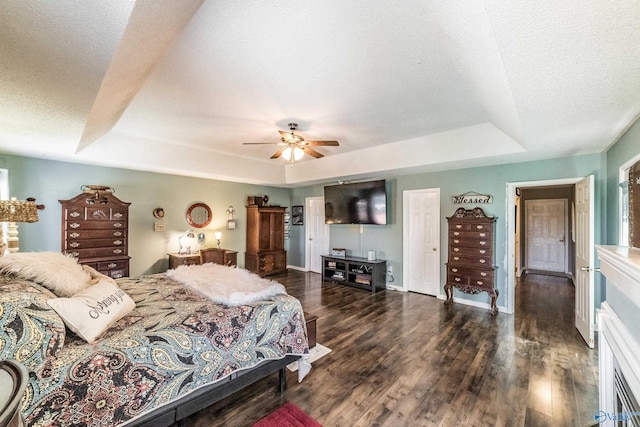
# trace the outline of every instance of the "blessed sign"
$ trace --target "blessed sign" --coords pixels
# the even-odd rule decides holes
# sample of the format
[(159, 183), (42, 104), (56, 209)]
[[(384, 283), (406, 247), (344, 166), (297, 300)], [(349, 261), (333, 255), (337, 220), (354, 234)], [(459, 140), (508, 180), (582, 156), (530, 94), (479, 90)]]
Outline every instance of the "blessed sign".
[(452, 195), (452, 202), (455, 204), (493, 204), (493, 199), (492, 195), (477, 193), (472, 191), (459, 195)]

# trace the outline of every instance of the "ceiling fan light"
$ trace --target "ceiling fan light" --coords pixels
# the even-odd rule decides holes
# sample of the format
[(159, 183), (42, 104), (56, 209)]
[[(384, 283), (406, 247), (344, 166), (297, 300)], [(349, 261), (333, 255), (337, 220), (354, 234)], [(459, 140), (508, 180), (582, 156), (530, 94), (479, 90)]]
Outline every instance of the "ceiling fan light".
[(290, 161), (291, 161), (293, 157), (293, 161), (299, 161), (303, 157), (305, 153), (304, 152), (301, 148), (297, 147), (293, 147), (289, 146), (289, 147), (285, 148), (281, 155), (285, 160)]
[(293, 153), (294, 161), (299, 161), (304, 156), (304, 152), (301, 148), (297, 147), (296, 146), (293, 150)]

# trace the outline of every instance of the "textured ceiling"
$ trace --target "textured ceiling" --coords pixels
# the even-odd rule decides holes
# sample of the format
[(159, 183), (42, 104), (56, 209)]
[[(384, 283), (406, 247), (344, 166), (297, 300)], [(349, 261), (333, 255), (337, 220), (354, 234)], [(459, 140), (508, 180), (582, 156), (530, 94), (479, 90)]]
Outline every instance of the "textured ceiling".
[[(610, 146), (640, 116), (640, 3), (636, 1), (449, 1), (445, 2), (372, 0), (365, 2), (284, 0), (229, 2), (205, 0), (73, 1), (9, 0), (0, 11), (0, 151), (6, 153), (245, 182), (292, 186), (333, 180), (486, 165), (599, 152)], [(299, 133), (308, 140), (337, 139), (341, 146), (317, 148), (326, 157), (293, 163), (269, 159), (277, 145), (242, 145), (246, 142), (277, 142), (291, 120), (300, 124)]]

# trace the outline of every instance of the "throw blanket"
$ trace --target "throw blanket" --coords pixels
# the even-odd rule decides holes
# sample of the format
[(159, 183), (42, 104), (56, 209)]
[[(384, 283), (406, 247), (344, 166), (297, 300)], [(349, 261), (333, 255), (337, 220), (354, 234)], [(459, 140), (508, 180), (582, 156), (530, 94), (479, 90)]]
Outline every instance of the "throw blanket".
[(212, 263), (206, 263), (202, 265), (184, 265), (167, 271), (167, 276), (187, 286), (208, 297), (211, 301), (229, 306), (237, 306), (269, 299), (278, 294), (286, 294), (286, 290), (283, 285), (274, 281), (261, 278), (257, 275), (246, 270)]

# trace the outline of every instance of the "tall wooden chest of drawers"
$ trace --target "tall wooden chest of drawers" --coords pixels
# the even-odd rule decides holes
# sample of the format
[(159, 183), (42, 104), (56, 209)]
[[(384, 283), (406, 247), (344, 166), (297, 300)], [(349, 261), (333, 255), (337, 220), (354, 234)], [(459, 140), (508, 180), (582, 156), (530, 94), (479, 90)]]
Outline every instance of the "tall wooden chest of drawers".
[(453, 287), (467, 294), (475, 294), (486, 291), (491, 297), (491, 315), (497, 314), (496, 300), (498, 296), (498, 291), (495, 287), (495, 273), (497, 268), (494, 263), (495, 229), (496, 217), (488, 217), (481, 208), (477, 207), (469, 210), (462, 208), (457, 209), (453, 216), (447, 218), (448, 224), (448, 255), (446, 283), (444, 287), (447, 298), (444, 305), (448, 306), (453, 303)]
[(84, 192), (69, 200), (60, 200), (62, 207), (62, 231), (61, 248), (63, 253), (72, 254), (77, 258), (81, 264), (91, 266), (100, 272), (113, 278), (117, 278), (129, 276), (128, 236), (128, 208), (130, 203), (121, 201), (109, 192), (92, 193)]

